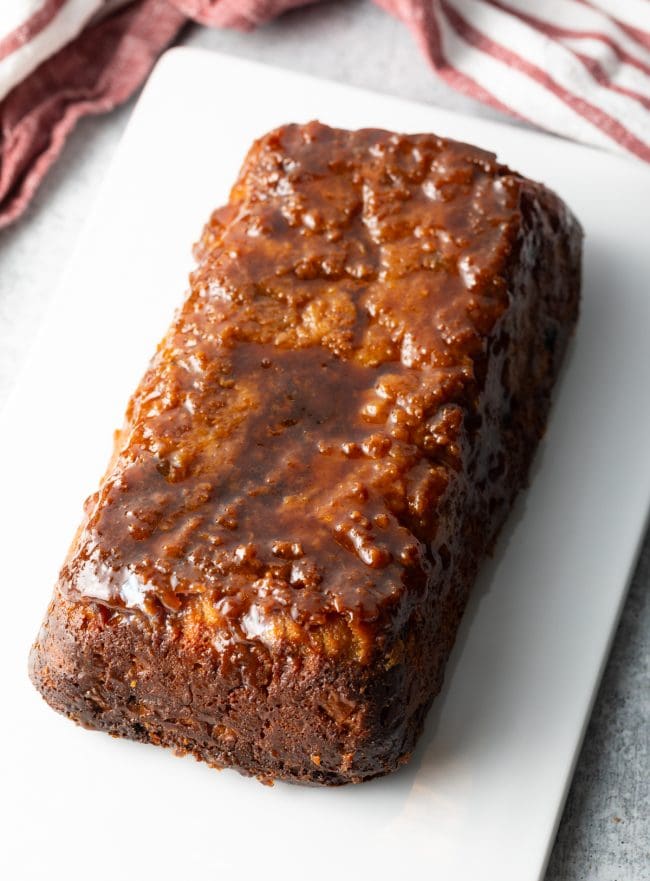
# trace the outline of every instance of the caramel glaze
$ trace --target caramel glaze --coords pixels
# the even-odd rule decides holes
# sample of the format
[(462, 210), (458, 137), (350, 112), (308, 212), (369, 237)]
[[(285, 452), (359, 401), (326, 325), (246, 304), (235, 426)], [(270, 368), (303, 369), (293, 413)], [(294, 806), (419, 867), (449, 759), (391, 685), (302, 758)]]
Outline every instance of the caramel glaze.
[(398, 632), (425, 591), (435, 590), (450, 562), (448, 542), (455, 525), (445, 513), (472, 480), (479, 487), (503, 465), (497, 437), (481, 436), (488, 360), (495, 382), (504, 380), (498, 325), (513, 296), (504, 279), (520, 253), (522, 179), (478, 149), (427, 135), (396, 135), (377, 130), (337, 131), (317, 123), (285, 126), (257, 141), (248, 155), (228, 205), (213, 214), (196, 248), (197, 266), (188, 295), (133, 398), (101, 489), (86, 502), (86, 516), (61, 574), (60, 585), (66, 596), (91, 598), (108, 608), (143, 612), (155, 626), (187, 627), (208, 622), (218, 651), (243, 640), (269, 645), (320, 641), (328, 652), (368, 662), (381, 632)]

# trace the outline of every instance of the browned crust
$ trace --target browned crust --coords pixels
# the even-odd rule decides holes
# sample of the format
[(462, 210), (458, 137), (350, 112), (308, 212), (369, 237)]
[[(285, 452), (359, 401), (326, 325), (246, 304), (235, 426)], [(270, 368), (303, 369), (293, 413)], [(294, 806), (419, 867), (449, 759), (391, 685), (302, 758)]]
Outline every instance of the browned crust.
[[(229, 766), (266, 780), (275, 778), (317, 784), (357, 782), (390, 772), (409, 758), (430, 703), (442, 685), (444, 670), (479, 563), (493, 543), (516, 494), (525, 483), (530, 463), (546, 423), (551, 391), (577, 315), (580, 285), (580, 228), (559, 200), (541, 186), (518, 179), (517, 238), (502, 275), (508, 288), (509, 306), (486, 335), (484, 375), (477, 407), (481, 427), (465, 445), (461, 470), (439, 505), (435, 544), (443, 563), (435, 580), (411, 590), (406, 602), (386, 607), (373, 622), (327, 616), (297, 638), (290, 618), (276, 618), (274, 644), (244, 638), (226, 652), (215, 650), (214, 636), (220, 625), (208, 606), (195, 603), (189, 613), (158, 617), (75, 594), (65, 577), (57, 589), (30, 658), (31, 679), (52, 707), (84, 725), (131, 739), (174, 747), (216, 766)], [(478, 480), (481, 456), (489, 451), (492, 464), (488, 479)]]

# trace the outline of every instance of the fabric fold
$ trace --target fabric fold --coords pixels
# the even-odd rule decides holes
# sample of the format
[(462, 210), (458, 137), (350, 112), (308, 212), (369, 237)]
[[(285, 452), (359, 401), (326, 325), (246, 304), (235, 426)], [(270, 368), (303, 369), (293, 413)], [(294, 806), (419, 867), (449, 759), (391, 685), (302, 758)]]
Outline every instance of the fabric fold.
[[(499, 110), (556, 134), (650, 162), (650, 3), (640, 0), (623, 5), (613, 0), (558, 0), (544, 4), (531, 4), (524, 0), (373, 0), (407, 25), (431, 67), (448, 85)], [(319, 0), (15, 0), (0, 5), (0, 228), (15, 220), (24, 210), (48, 168), (55, 161), (76, 121), (84, 115), (108, 111), (127, 99), (143, 83), (159, 54), (173, 41), (186, 21), (248, 31), (287, 11)]]

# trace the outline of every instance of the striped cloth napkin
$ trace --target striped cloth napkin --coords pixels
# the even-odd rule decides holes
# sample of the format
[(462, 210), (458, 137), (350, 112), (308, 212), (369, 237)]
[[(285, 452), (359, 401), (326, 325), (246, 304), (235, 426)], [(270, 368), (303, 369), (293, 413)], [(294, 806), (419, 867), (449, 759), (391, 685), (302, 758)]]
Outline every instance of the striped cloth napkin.
[[(449, 85), (496, 108), (559, 135), (631, 155), (650, 163), (650, 0), (455, 0), (374, 0), (380, 6), (406, 23), (431, 66)], [(147, 76), (156, 58), (190, 19), (205, 25), (250, 29), (285, 11), (315, 0), (0, 0), (0, 228), (19, 217), (80, 116), (107, 111), (128, 98)]]

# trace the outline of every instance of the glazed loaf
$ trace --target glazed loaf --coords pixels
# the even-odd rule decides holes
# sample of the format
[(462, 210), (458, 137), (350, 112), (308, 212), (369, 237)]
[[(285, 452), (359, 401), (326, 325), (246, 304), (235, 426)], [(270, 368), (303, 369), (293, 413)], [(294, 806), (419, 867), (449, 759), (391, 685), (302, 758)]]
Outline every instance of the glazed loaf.
[(282, 127), (253, 144), (226, 206), (213, 213), (196, 248), (197, 265), (188, 295), (129, 404), (108, 470), (87, 506), (30, 658), (31, 679), (51, 706), (87, 727), (188, 752), (216, 767), (230, 766), (262, 778), (326, 784), (357, 782), (390, 772), (408, 759), (442, 676), (476, 572), (522, 486), (546, 422), (552, 386), (578, 313), (582, 232), (558, 196), (499, 164), (491, 153), (431, 135), (399, 135), (380, 130), (342, 131), (312, 123)]

